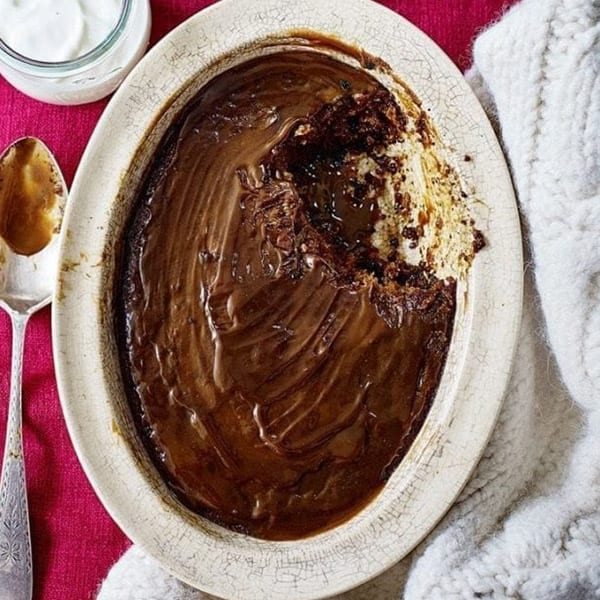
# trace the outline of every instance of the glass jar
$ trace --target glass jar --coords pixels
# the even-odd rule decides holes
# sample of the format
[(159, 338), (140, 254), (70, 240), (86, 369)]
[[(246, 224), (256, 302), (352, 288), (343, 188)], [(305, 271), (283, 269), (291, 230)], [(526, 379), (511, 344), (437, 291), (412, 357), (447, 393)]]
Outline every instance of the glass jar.
[(45, 62), (28, 58), (15, 51), (0, 39), (0, 72), (8, 82), (27, 95), (38, 100), (54, 104), (70, 105), (87, 103), (103, 98), (115, 90), (143, 55), (147, 47), (150, 33), (151, 19), (149, 0), (123, 0), (120, 16), (114, 28), (102, 42), (90, 51), (74, 59), (58, 62)]

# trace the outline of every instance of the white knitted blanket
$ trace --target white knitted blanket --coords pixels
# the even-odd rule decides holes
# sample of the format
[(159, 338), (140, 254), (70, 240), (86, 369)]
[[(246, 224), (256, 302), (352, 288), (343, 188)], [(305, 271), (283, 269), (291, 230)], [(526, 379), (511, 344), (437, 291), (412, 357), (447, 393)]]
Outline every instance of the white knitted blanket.
[[(600, 0), (524, 0), (476, 40), (470, 83), (496, 123), (510, 162), (531, 257), (528, 266), (523, 325), (513, 376), (495, 433), (476, 472), (451, 511), (413, 555), (377, 579), (341, 597), (348, 600), (389, 600), (396, 598), (425, 600), (475, 598), (538, 600), (588, 600), (600, 597)], [(134, 547), (117, 563), (102, 586), (97, 600), (200, 600), (208, 597), (165, 575), (158, 566)]]

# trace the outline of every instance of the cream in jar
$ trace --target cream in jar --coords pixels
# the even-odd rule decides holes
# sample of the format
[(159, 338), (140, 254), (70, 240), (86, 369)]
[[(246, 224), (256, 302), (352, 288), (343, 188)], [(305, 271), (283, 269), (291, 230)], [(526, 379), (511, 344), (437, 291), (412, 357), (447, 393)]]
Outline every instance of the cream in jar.
[(148, 0), (29, 0), (23, 3), (12, 0), (0, 0), (0, 73), (13, 85), (28, 95), (43, 101), (59, 104), (79, 104), (96, 100), (112, 92), (141, 57), (147, 45), (150, 31), (150, 10)]
[(25, 2), (17, 2), (13, 0), (0, 0), (0, 12), (3, 16), (0, 20), (0, 38), (13, 50), (27, 58), (47, 62), (55, 62), (72, 60), (84, 55), (106, 39), (119, 20), (122, 4), (121, 0), (104, 0), (100, 3), (96, 0), (29, 0)]

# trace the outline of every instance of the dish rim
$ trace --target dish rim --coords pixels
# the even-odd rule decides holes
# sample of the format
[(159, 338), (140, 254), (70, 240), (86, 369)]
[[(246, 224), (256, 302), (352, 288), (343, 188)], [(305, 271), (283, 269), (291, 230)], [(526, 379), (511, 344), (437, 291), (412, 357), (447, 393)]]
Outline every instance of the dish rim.
[[(448, 510), (475, 467), (492, 432), (506, 387), (520, 323), (522, 288), (522, 255), (519, 222), (510, 177), (499, 146), (480, 104), (454, 65), (433, 42), (401, 16), (369, 0), (332, 0), (328, 9), (317, 0), (309, 0), (298, 7), (281, 8), (277, 0), (222, 0), (191, 17), (160, 41), (125, 81), (106, 109), (88, 145), (75, 178), (61, 233), (61, 266), (53, 312), (53, 343), (59, 392), (68, 430), (84, 471), (107, 510), (128, 536), (179, 578), (212, 594), (251, 599), (268, 591), (270, 598), (321, 598), (351, 589), (386, 570), (416, 546)], [(219, 527), (211, 524), (200, 534), (208, 537), (204, 546), (191, 548), (189, 539), (183, 536), (184, 552), (175, 544), (165, 544), (163, 527), (177, 520), (176, 536), (190, 525), (190, 515), (172, 515), (177, 509), (154, 490), (155, 499), (144, 498), (145, 486), (135, 489), (141, 494), (128, 497), (110, 482), (117, 466), (134, 479), (146, 477), (114, 419), (106, 423), (109, 388), (99, 385), (96, 431), (84, 418), (89, 416), (85, 381), (105, 382), (108, 365), (92, 348), (100, 343), (104, 307), (99, 306), (94, 284), (102, 286), (101, 263), (109, 233), (99, 228), (95, 240), (81, 234), (107, 225), (119, 196), (105, 191), (121, 187), (126, 172), (144, 140), (126, 138), (137, 125), (131, 121), (137, 101), (151, 103), (154, 121), (192, 76), (181, 77), (174, 67), (191, 56), (196, 62), (195, 71), (212, 66), (211, 56), (231, 52), (258, 36), (255, 30), (272, 35), (294, 31), (302, 17), (322, 24), (311, 29), (331, 36), (341, 29), (350, 35), (340, 36), (393, 64), (390, 56), (372, 50), (383, 30), (391, 41), (390, 22), (395, 35), (401, 32), (404, 44), (411, 44), (432, 62), (424, 64), (432, 72), (437, 70), (451, 81), (455, 94), (463, 100), (462, 113), (474, 115), (472, 124), (481, 139), (474, 152), (474, 170), (481, 154), (492, 158), (499, 198), (489, 211), (500, 211), (493, 245), (476, 258), (469, 287), (470, 299), (512, 283), (514, 296), (491, 298), (492, 330), (482, 342), (498, 351), (483, 387), (481, 374), (472, 373), (465, 381), (465, 363), (451, 382), (455, 395), (472, 393), (472, 380), (479, 381), (479, 391), (489, 394), (481, 415), (467, 417), (465, 400), (458, 406), (456, 400), (443, 410), (463, 409), (444, 417), (453, 419), (449, 430), (440, 433), (430, 461), (425, 465), (419, 463), (421, 449), (415, 440), (408, 455), (414, 459), (414, 470), (403, 487), (424, 477), (442, 494), (421, 514), (414, 509), (409, 515), (396, 515), (398, 521), (417, 521), (421, 526), (405, 529), (401, 543), (392, 548), (388, 531), (371, 540), (365, 523), (385, 492), (390, 503), (390, 483), (369, 506), (348, 522), (328, 532), (296, 542), (266, 542), (224, 530), (218, 534), (234, 543), (222, 546), (212, 536)], [(226, 30), (233, 11), (247, 18), (262, 14), (263, 20), (255, 19), (251, 28), (239, 29), (217, 49), (205, 47), (187, 56), (183, 50), (196, 33), (209, 38), (208, 29), (217, 25)], [(198, 553), (231, 552), (239, 552), (226, 558), (229, 565), (236, 559), (235, 574), (223, 575), (224, 561), (203, 565)], [(341, 569), (339, 557), (327, 563), (316, 549), (326, 537), (331, 548), (348, 552)], [(348, 26), (350, 13), (361, 14), (378, 27), (359, 31), (359, 20)], [(475, 301), (470, 325), (480, 336), (481, 310)], [(112, 160), (105, 146), (123, 139), (127, 152), (119, 151)], [(279, 564), (268, 567), (263, 581), (257, 575), (266, 554)], [(449, 456), (458, 462), (444, 482), (434, 471), (449, 468)], [(430, 92), (440, 92), (451, 87), (444, 79), (432, 80)], [(160, 97), (158, 81), (175, 93), (168, 98)], [(173, 71), (159, 75), (167, 55)], [(408, 80), (409, 85), (423, 101), (423, 91)], [(361, 551), (354, 556), (357, 538), (363, 540)], [(473, 132), (453, 132), (457, 135), (476, 138)], [(500, 275), (503, 283), (489, 281), (491, 275)], [(344, 19), (330, 8), (343, 8)], [(302, 556), (303, 572), (294, 569)], [(115, 173), (107, 174), (114, 167), (119, 173), (117, 186)], [(191, 517), (192, 529), (198, 526), (197, 518)], [(157, 517), (150, 520), (150, 503)], [(501, 255), (502, 265), (490, 259)], [(144, 510), (146, 519), (132, 513)], [(112, 177), (112, 187), (102, 184)], [(429, 416), (417, 440), (428, 426)], [(391, 478), (395, 479), (406, 458)], [(80, 327), (73, 334), (73, 321)], [(478, 406), (471, 397), (468, 406)], [(387, 528), (393, 515), (387, 513)], [(146, 134), (154, 123), (147, 122)], [(369, 558), (363, 555), (368, 544)], [(111, 452), (97, 450), (108, 446)], [(75, 340), (84, 344), (83, 352)]]

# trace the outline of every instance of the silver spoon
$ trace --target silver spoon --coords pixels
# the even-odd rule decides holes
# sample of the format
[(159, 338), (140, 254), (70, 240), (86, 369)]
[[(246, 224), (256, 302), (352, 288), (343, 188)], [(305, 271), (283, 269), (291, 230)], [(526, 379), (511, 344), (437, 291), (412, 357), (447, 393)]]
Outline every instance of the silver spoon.
[(22, 437), (22, 407), (21, 388), (24, 335), (29, 316), (50, 302), (53, 292), (58, 262), (58, 234), (67, 197), (67, 189), (61, 172), (52, 154), (40, 140), (28, 137), (17, 140), (0, 155), (0, 307), (7, 311), (12, 321), (12, 360), (10, 396), (5, 446), (0, 483), (0, 598), (8, 600), (30, 600), (32, 595), (32, 567), (30, 534)]

